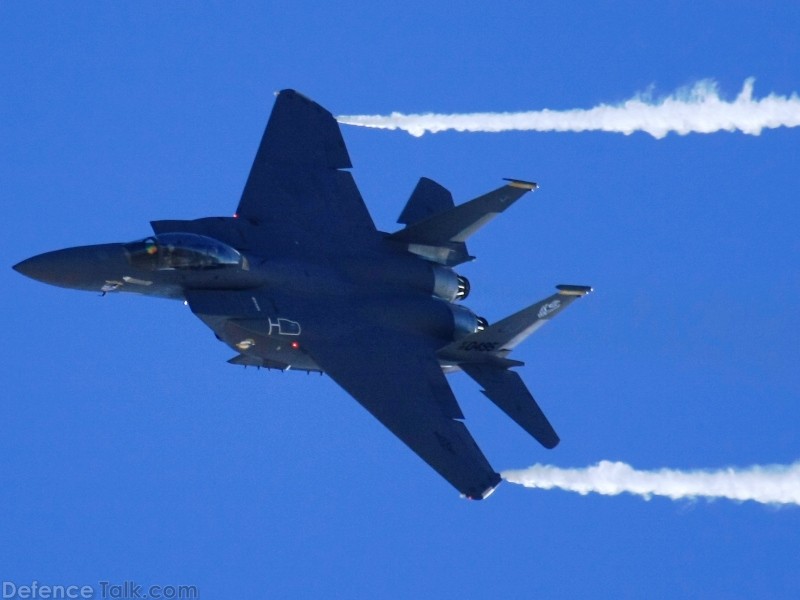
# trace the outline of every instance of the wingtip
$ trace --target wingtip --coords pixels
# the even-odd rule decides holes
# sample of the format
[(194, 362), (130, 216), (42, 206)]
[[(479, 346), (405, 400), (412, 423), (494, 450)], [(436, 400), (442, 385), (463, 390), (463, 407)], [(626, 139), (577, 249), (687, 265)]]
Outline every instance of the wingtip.
[(287, 88), (274, 92), (274, 96), (277, 98), (282, 96), (286, 99), (287, 98), (298, 98), (305, 101), (318, 106), (326, 110), (311, 98), (304, 94), (292, 88)]
[(475, 493), (471, 492), (461, 494), (461, 497), (470, 500), (484, 500), (491, 496), (503, 480), (499, 474), (495, 473), (494, 476), (495, 481), (485, 489), (483, 491)]
[(539, 440), (543, 447), (549, 450), (554, 448), (560, 444), (560, 438), (555, 434), (551, 437), (547, 437)]
[(575, 296), (584, 296), (594, 291), (591, 286), (582, 285), (560, 284), (555, 287), (559, 292), (560, 295)]
[(503, 178), (503, 180), (509, 182), (508, 185), (511, 187), (533, 191), (538, 189), (539, 185), (537, 183), (523, 180), (519, 179), (509, 178)]

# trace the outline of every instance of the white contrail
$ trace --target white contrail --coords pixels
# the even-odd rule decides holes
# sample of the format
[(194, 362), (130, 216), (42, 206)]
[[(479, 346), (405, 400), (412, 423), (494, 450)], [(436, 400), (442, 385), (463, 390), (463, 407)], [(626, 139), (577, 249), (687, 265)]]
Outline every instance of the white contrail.
[(557, 488), (585, 495), (591, 492), (606, 495), (616, 495), (625, 492), (642, 496), (647, 500), (652, 496), (664, 496), (674, 499), (691, 499), (702, 497), (709, 499), (722, 498), (740, 501), (748, 500), (769, 504), (791, 504), (800, 505), (800, 462), (788, 465), (753, 466), (741, 469), (731, 468), (713, 471), (704, 470), (686, 471), (663, 469), (652, 471), (640, 471), (623, 462), (602, 461), (588, 468), (568, 469), (538, 464), (526, 469), (505, 471), (500, 475), (507, 481), (533, 488), (548, 489)]
[(772, 94), (760, 99), (752, 99), (754, 78), (748, 78), (738, 96), (731, 102), (720, 98), (716, 83), (710, 80), (704, 80), (660, 100), (653, 100), (649, 94), (639, 94), (618, 105), (602, 104), (591, 109), (545, 110), (522, 112), (449, 114), (405, 114), (394, 112), (389, 115), (350, 115), (336, 117), (340, 123), (383, 129), (402, 129), (414, 136), (450, 130), (465, 132), (540, 131), (602, 131), (629, 134), (640, 130), (660, 139), (672, 131), (682, 135), (690, 133), (713, 133), (721, 130), (741, 132), (752, 135), (759, 135), (763, 129), (800, 126), (800, 97), (795, 93), (788, 97)]

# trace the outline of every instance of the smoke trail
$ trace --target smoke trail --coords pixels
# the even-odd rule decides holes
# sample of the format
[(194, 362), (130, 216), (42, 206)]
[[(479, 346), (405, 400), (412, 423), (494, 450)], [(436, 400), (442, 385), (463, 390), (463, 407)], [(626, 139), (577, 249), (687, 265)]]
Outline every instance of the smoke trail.
[(538, 111), (509, 113), (427, 114), (405, 114), (394, 112), (387, 116), (375, 115), (353, 115), (336, 117), (340, 123), (383, 129), (402, 129), (414, 136), (450, 130), (473, 132), (532, 131), (602, 131), (629, 134), (641, 130), (659, 139), (674, 131), (681, 135), (692, 133), (711, 133), (722, 130), (731, 131), (738, 130), (749, 135), (759, 135), (763, 129), (800, 126), (800, 97), (795, 93), (788, 97), (771, 94), (761, 99), (752, 99), (754, 78), (748, 78), (738, 96), (730, 103), (720, 98), (716, 83), (710, 80), (700, 81), (691, 88), (680, 90), (665, 98), (655, 101), (647, 94), (639, 94), (619, 105), (602, 104), (594, 108), (559, 111), (546, 109)]
[(640, 495), (647, 499), (653, 496), (664, 496), (674, 499), (705, 497), (709, 499), (722, 498), (741, 501), (750, 500), (762, 503), (800, 505), (800, 461), (790, 465), (753, 466), (743, 469), (681, 471), (668, 469), (653, 471), (640, 471), (623, 462), (600, 461), (597, 465), (581, 469), (562, 469), (557, 467), (537, 464), (527, 469), (505, 471), (500, 475), (507, 481), (533, 488), (547, 489), (558, 488), (585, 495), (591, 492), (607, 495), (617, 495), (624, 492)]

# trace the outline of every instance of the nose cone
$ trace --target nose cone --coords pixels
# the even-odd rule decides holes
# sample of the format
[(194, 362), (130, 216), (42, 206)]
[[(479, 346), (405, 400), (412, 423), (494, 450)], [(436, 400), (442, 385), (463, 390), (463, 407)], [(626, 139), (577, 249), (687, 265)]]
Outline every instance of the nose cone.
[(51, 252), (28, 258), (13, 266), (13, 269), (26, 276), (36, 280), (48, 283), (51, 281), (52, 273), (56, 270), (54, 267), (55, 260), (51, 257), (58, 252)]
[(100, 290), (107, 280), (118, 278), (127, 261), (122, 244), (104, 244), (71, 248), (49, 252), (32, 257), (12, 266), (16, 271), (30, 278), (49, 284), (67, 288), (87, 290)]

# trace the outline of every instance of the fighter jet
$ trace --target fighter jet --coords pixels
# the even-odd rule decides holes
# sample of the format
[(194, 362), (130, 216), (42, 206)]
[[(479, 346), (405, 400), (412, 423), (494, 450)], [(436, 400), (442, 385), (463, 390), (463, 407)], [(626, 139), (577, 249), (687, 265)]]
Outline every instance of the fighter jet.
[(556, 293), (492, 325), (459, 302), (468, 296), (471, 283), (452, 268), (472, 259), (465, 243), (471, 235), (538, 185), (514, 179), (495, 190), (457, 206), (448, 190), (430, 179), (421, 178), (397, 221), (404, 227), (391, 234), (377, 230), (349, 170), (352, 166), (337, 121), (326, 109), (293, 90), (283, 90), (277, 98), (234, 216), (150, 222), (154, 233), (138, 241), (77, 247), (40, 254), (12, 267), (24, 275), (52, 285), (107, 294), (125, 292), (181, 300), (236, 353), (230, 364), (325, 373), (468, 499), (486, 499), (501, 481), (465, 426), (464, 416), (444, 375), (461, 370), (480, 385), (485, 395), (547, 449), (555, 447), (560, 439), (513, 367), (524, 364), (508, 357), (518, 344), (592, 288), (580, 285), (558, 285)]

